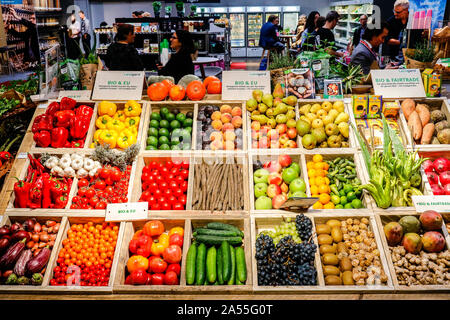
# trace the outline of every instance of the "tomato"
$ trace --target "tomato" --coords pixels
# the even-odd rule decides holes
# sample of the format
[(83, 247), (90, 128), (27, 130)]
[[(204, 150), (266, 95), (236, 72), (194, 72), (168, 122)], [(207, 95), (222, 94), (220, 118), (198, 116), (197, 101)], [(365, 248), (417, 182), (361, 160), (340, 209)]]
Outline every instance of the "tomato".
[(174, 181), (175, 177), (175, 175), (171, 174), (169, 174), (166, 178), (166, 179), (169, 183), (173, 181)]
[(155, 161), (151, 161), (148, 166), (149, 166), (151, 170), (156, 169), (157, 167), (157, 162)]
[(169, 161), (166, 162), (165, 166), (170, 170), (173, 166), (173, 162), (169, 160)]
[(172, 205), (178, 201), (178, 199), (173, 195), (171, 195), (167, 197), (167, 199), (168, 203)]
[(121, 196), (120, 198), (120, 202), (123, 203), (129, 202), (128, 201), (128, 200), (127, 196)]
[(72, 203), (79, 203), (81, 201), (81, 197), (79, 196), (74, 196), (72, 199)]
[(110, 178), (111, 170), (105, 167), (99, 170), (98, 171), (99, 177), (102, 179), (107, 179), (109, 176)]
[(175, 181), (179, 184), (181, 184), (184, 180), (185, 179), (181, 176), (179, 175), (175, 177)]
[(174, 204), (173, 204), (172, 208), (174, 209), (172, 210), (184, 210), (184, 205), (178, 202)]
[(149, 177), (151, 176), (150, 173), (146, 172), (148, 173), (144, 173), (143, 171), (141, 178), (142, 183), (143, 182), (148, 181)]
[(183, 181), (180, 185), (180, 189), (184, 192), (186, 192), (188, 188), (188, 181)]
[(161, 210), (171, 210), (172, 208), (171, 204), (167, 202), (164, 202), (161, 206)]
[(171, 196), (172, 195), (172, 191), (171, 189), (167, 189), (163, 191), (163, 196), (167, 198)]
[(169, 187), (172, 191), (176, 189), (177, 187), (178, 189), (178, 185), (176, 181), (170, 181), (169, 183)]
[(106, 201), (102, 201), (98, 202), (95, 206), (95, 209), (106, 209), (107, 205)]
[(150, 183), (150, 184), (147, 190), (148, 190), (153, 194), (155, 194), (155, 191), (159, 189), (159, 187), (157, 183), (155, 182), (154, 182)]
[(78, 204), (72, 203), (70, 207), (70, 209), (80, 209), (80, 206)]
[(96, 182), (94, 186), (95, 189), (102, 190), (106, 188), (106, 184), (105, 181), (101, 180), (100, 180), (96, 181)]
[(153, 194), (157, 199), (161, 197), (162, 195), (162, 191), (160, 189), (156, 189), (153, 193)]
[(154, 273), (163, 273), (166, 269), (168, 265), (164, 260), (159, 257), (152, 259), (149, 264), (149, 271), (153, 272)]
[(178, 188), (173, 191), (173, 195), (177, 197), (177, 198), (182, 196), (183, 195), (183, 191), (179, 188)]
[(150, 175), (155, 177), (159, 175), (159, 171), (157, 170), (152, 170), (150, 174)]
[(147, 201), (149, 204), (149, 206), (157, 203), (157, 201), (155, 197), (153, 196), (149, 196), (147, 200)]
[(151, 192), (148, 190), (145, 191), (144, 190), (140, 197), (140, 200), (147, 201), (149, 200), (147, 199), (151, 196)]
[(189, 163), (187, 162), (182, 162), (181, 167), (184, 169), (189, 169)]
[(149, 265), (148, 259), (142, 256), (138, 255), (134, 255), (130, 257), (127, 262), (127, 269), (130, 273), (136, 270), (147, 270), (148, 268), (148, 263)]
[(179, 276), (181, 272), (181, 268), (180, 264), (169, 264), (166, 271), (167, 272), (173, 271), (174, 272)]
[(185, 169), (181, 170), (180, 174), (185, 180), (188, 179), (189, 173), (189, 171)]
[(165, 178), (159, 175), (157, 176), (156, 177), (156, 181), (158, 184), (159, 185), (163, 182), (165, 182)]
[(168, 245), (170, 246), (166, 248), (163, 253), (163, 257), (166, 262), (171, 263), (177, 263), (181, 261), (182, 251), (179, 245)]
[(153, 285), (163, 285), (164, 283), (164, 274), (152, 274), (150, 284)]
[(162, 196), (160, 196), (157, 200), (158, 203), (162, 206), (163, 203), (167, 202), (167, 201), (166, 197)]
[(150, 165), (146, 165), (145, 167), (144, 165), (143, 172), (144, 173), (150, 173), (151, 172), (151, 168)]
[(110, 202), (113, 203), (119, 203), (119, 198), (116, 196), (112, 197), (111, 196)]
[(162, 190), (161, 191), (165, 192), (164, 191), (169, 189), (169, 184), (165, 181), (164, 181), (158, 185), (160, 186), (158, 187)]
[(176, 175), (178, 174), (179, 169), (177, 168), (172, 168), (170, 171), (171, 174)]
[(183, 236), (179, 234), (176, 233), (169, 236), (169, 244), (172, 245), (178, 245), (180, 247), (184, 246), (183, 245)]
[(169, 237), (174, 234), (178, 234), (182, 236), (183, 238), (184, 234), (184, 228), (182, 227), (174, 227), (170, 229), (169, 233)]
[(90, 187), (92, 188), (87, 189), (85, 193), (85, 196), (89, 199), (95, 196), (96, 194), (96, 190), (95, 192), (94, 188)]
[(79, 188), (84, 187), (89, 185), (89, 183), (87, 179), (83, 178), (81, 178), (80, 180), (79, 178), (78, 184), (77, 184)]
[(86, 196), (86, 192), (89, 188), (88, 186), (84, 186), (80, 188), (79, 187), (77, 195), (81, 197), (85, 197)]
[(89, 203), (92, 207), (95, 207), (100, 200), (98, 196), (92, 196), (94, 197), (90, 198)]
[(182, 165), (182, 162), (178, 160), (174, 161), (173, 162), (173, 168), (180, 169)]
[(162, 222), (158, 220), (152, 220), (147, 222), (146, 222), (143, 228), (143, 233), (150, 236), (158, 236), (162, 234), (165, 230), (164, 226)]
[(166, 167), (164, 167), (160, 169), (160, 174), (164, 177), (166, 177), (169, 173), (169, 169)]
[(177, 275), (174, 271), (168, 271), (170, 272), (166, 272), (166, 274), (164, 276), (164, 284), (169, 285), (178, 285), (179, 283)]
[(151, 205), (151, 210), (161, 210), (161, 207), (159, 203), (156, 203)]
[(114, 193), (114, 187), (112, 186), (107, 186), (104, 190), (105, 194), (110, 195)]

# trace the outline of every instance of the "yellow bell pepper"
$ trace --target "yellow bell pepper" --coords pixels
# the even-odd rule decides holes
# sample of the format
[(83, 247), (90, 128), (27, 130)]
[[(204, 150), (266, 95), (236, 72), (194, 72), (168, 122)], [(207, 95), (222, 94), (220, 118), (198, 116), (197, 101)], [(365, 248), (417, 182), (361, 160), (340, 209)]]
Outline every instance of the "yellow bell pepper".
[(125, 105), (124, 111), (126, 116), (129, 117), (131, 117), (140, 116), (142, 109), (140, 104), (133, 100), (129, 100)]
[(99, 140), (99, 136), (103, 133), (102, 132), (106, 131), (106, 129), (99, 129), (97, 130), (96, 130), (94, 134), (93, 139), (94, 142)]
[(90, 148), (95, 148), (96, 147), (96, 143), (94, 142), (93, 141), (89, 147)]
[(108, 115), (104, 115), (97, 118), (96, 123), (96, 127), (100, 129), (105, 129), (107, 128), (107, 124), (113, 120), (113, 118)]
[(127, 128), (134, 127), (139, 127), (140, 117), (127, 117), (125, 121), (125, 125)]
[(125, 123), (117, 119), (112, 121), (107, 124), (107, 129), (116, 131), (118, 133), (125, 129)]
[(120, 133), (118, 138), (117, 141), (117, 146), (122, 149), (125, 149), (129, 147), (137, 141), (137, 138), (135, 133), (128, 129), (126, 129)]
[(108, 101), (101, 101), (98, 106), (98, 114), (101, 116), (106, 114), (112, 117), (113, 117), (117, 110), (117, 108), (116, 104), (113, 103)]
[(124, 122), (126, 120), (126, 116), (124, 111), (122, 110), (118, 110), (115, 114), (113, 118), (114, 119), (120, 120), (120, 121)]
[(106, 130), (102, 132), (99, 137), (99, 143), (103, 145), (104, 144), (109, 144), (110, 148), (115, 148), (116, 146), (118, 135), (118, 134), (116, 131), (112, 130)]

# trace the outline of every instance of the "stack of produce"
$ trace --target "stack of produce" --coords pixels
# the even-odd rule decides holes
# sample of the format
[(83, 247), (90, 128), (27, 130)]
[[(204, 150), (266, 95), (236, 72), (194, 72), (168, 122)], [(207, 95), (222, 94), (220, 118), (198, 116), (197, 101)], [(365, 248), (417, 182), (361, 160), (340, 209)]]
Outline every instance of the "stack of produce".
[(416, 144), (450, 144), (450, 127), (449, 123), (450, 119), (448, 119), (445, 113), (441, 111), (441, 107), (435, 108), (426, 104), (417, 104), (413, 99), (405, 99), (401, 105), (402, 110), (405, 117), (408, 122), (408, 127), (411, 131), (412, 136)]
[(0, 86), (0, 94), (2, 94), (11, 89), (16, 91), (22, 94), (27, 96), (36, 94), (36, 93), (38, 89), (39, 81), (37, 77), (38, 76), (29, 76), (31, 77), (27, 80), (20, 80), (6, 81), (1, 83)]
[(216, 77), (211, 76), (206, 78), (203, 83), (196, 75), (187, 75), (180, 79), (177, 85), (175, 85), (172, 77), (156, 76), (149, 77), (149, 86), (147, 90), (147, 95), (151, 101), (160, 101), (164, 100), (168, 97), (173, 101), (177, 101), (184, 100), (186, 96), (190, 100), (195, 101), (202, 100), (206, 94), (220, 94), (222, 89), (221, 81)]
[(295, 140), (297, 136), (295, 107), (298, 99), (294, 96), (289, 96), (285, 98), (281, 87), (277, 87), (272, 94), (265, 94), (260, 90), (256, 90), (252, 92), (253, 97), (246, 102), (246, 108), (251, 114), (251, 127), (252, 149), (296, 148), (297, 144)]
[(311, 194), (312, 197), (317, 197), (320, 199), (313, 205), (313, 209), (334, 209), (335, 207), (333, 202), (331, 202), (330, 193), (331, 193), (330, 182), (328, 175), (329, 163), (324, 161), (322, 155), (317, 154), (313, 156), (312, 161), (307, 161), (307, 171), (308, 175)]
[(148, 202), (148, 206), (149, 210), (185, 210), (187, 196), (189, 169), (189, 163), (169, 160), (163, 163), (159, 163), (152, 161), (143, 168), (141, 179), (142, 183), (142, 193), (139, 200), (140, 201)]
[(20, 105), (20, 101), (16, 99), (0, 98), (0, 116), (17, 106)]
[[(95, 223), (91, 221), (86, 223), (72, 224), (67, 232), (67, 238), (62, 241), (63, 246), (58, 254), (57, 265), (53, 271), (53, 277), (50, 281), (50, 286), (64, 286), (68, 285), (95, 286), (108, 286), (119, 230), (119, 226), (115, 223)], [(75, 269), (71, 266), (76, 266), (80, 269), (79, 273), (74, 271)]]
[(243, 185), (244, 185), (242, 168), (237, 164), (219, 164), (209, 165), (204, 163), (194, 165), (194, 178), (192, 206), (193, 210), (243, 210), (244, 208), (244, 196)]
[(256, 250), (255, 257), (257, 261), (257, 269), (258, 285), (263, 286), (284, 286), (288, 285), (299, 286), (313, 286), (317, 285), (317, 272), (314, 263), (316, 250), (317, 248), (312, 239), (312, 223), (310, 219), (302, 214), (296, 216), (295, 222), (288, 218), (285, 223), (280, 227), (276, 226), (274, 231), (266, 231), (260, 232), (257, 238), (255, 246)]
[(413, 206), (412, 195), (423, 195), (421, 190), (422, 180), (420, 170), (422, 164), (426, 159), (417, 157), (417, 152), (413, 153), (406, 151), (393, 129), (387, 123), (383, 115), (383, 152), (375, 151), (370, 155), (367, 146), (355, 128), (356, 135), (362, 151), (364, 162), (369, 173), (369, 184), (361, 186), (361, 189), (367, 190), (375, 200), (378, 207), (385, 209), (389, 207)]
[(22, 137), (21, 135), (17, 135), (15, 138), (10, 141), (9, 137), (5, 142), (0, 148), (0, 167), (1, 169), (2, 165), (10, 161), (14, 160), (14, 158), (12, 154), (9, 151), (12, 146), (16, 141)]
[(277, 161), (270, 161), (263, 164), (259, 162), (254, 166), (254, 171), (253, 176), (254, 184), (255, 210), (278, 209), (291, 197), (306, 197), (306, 185), (304, 181), (300, 176), (300, 167), (298, 163), (292, 161), (292, 158), (288, 155), (280, 155)]
[(422, 166), (427, 176), (428, 181), (431, 187), (433, 195), (450, 195), (450, 160), (444, 157), (440, 157), (433, 161), (429, 160), (424, 161)]
[(101, 167), (100, 162), (92, 160), (91, 158), (85, 155), (80, 155), (75, 153), (71, 154), (66, 153), (60, 157), (54, 156), (50, 156), (44, 153), (39, 160), (48, 170), (49, 168), (51, 174), (61, 177), (74, 177), (83, 178), (87, 176), (94, 176)]
[(384, 271), (381, 263), (380, 252), (376, 244), (374, 233), (370, 228), (369, 220), (365, 217), (360, 219), (354, 218), (349, 218), (344, 221), (333, 219), (328, 220), (325, 224), (317, 224), (316, 229), (324, 276), (325, 276), (325, 285), (380, 285), (387, 282), (388, 278)]
[(130, 100), (125, 103), (123, 110), (118, 110), (117, 105), (114, 103), (107, 101), (101, 101), (98, 106), (98, 117), (95, 123), (97, 129), (94, 134), (90, 148), (93, 148), (97, 145), (109, 144), (110, 148), (126, 149), (137, 142), (137, 137), (139, 128), (140, 118), (142, 111), (141, 105), (134, 100)]
[(204, 227), (195, 229), (193, 235), (193, 241), (188, 251), (186, 263), (186, 284), (191, 285), (245, 285), (247, 278), (247, 272), (244, 248), (242, 246), (242, 239), (244, 235), (240, 229), (233, 225), (217, 222), (210, 222)]
[(53, 102), (48, 105), (45, 114), (39, 115), (35, 118), (32, 127), (33, 137), (37, 147), (70, 148), (83, 148), (93, 112), (91, 107), (84, 105), (77, 106), (76, 100), (65, 97), (59, 102)]
[(9, 226), (5, 225), (0, 228), (0, 254), (2, 254), (0, 261), (0, 271), (1, 275), (0, 282), (7, 285), (41, 285), (48, 261), (61, 224), (49, 219), (43, 224), (38, 223), (34, 217), (26, 220), (21, 224), (16, 222)]
[(158, 220), (153, 220), (145, 223), (142, 230), (137, 230), (129, 244), (130, 257), (127, 262), (127, 274), (125, 282), (126, 285), (178, 285), (181, 271), (181, 265), (184, 229), (181, 227), (174, 227), (167, 231), (163, 223)]
[(322, 148), (342, 148), (349, 147), (348, 137), (349, 139), (349, 116), (345, 111), (345, 107), (343, 101), (335, 101), (333, 104), (329, 101), (324, 101), (322, 104), (316, 103), (312, 105), (310, 104), (304, 104), (298, 109), (301, 115), (296, 124), (297, 133), (302, 137), (302, 146), (307, 149), (312, 149), (317, 147)]
[(159, 112), (152, 112), (149, 125), (146, 151), (147, 150), (191, 150), (191, 139), (193, 120), (193, 112), (191, 111), (185, 113), (180, 112), (178, 108), (174, 108), (170, 111), (167, 107), (163, 107)]
[(45, 168), (41, 163), (40, 159), (35, 159), (29, 153), (28, 155), (30, 162), (25, 179), (17, 181), (14, 185), (14, 194), (15, 198), (14, 203), (14, 208), (29, 208), (34, 209), (43, 208), (62, 209), (66, 207), (73, 179), (65, 176), (64, 171), (60, 172), (56, 172)]
[(242, 123), (242, 111), (241, 107), (237, 106), (233, 108), (228, 105), (223, 105), (219, 108), (218, 106), (211, 106), (201, 105), (199, 109), (197, 120), (201, 122), (201, 126), (198, 124), (197, 131), (197, 149), (204, 150), (230, 150), (243, 149), (243, 130), (241, 129)]
[(384, 231), (391, 253), (395, 271), (400, 285), (404, 285), (408, 286), (415, 285), (450, 285), (450, 251), (445, 248), (445, 239), (442, 233), (443, 219), (441, 215), (435, 211), (430, 210), (422, 213), (418, 219), (414, 216), (404, 216), (396, 222), (395, 221), (387, 223), (384, 227)]

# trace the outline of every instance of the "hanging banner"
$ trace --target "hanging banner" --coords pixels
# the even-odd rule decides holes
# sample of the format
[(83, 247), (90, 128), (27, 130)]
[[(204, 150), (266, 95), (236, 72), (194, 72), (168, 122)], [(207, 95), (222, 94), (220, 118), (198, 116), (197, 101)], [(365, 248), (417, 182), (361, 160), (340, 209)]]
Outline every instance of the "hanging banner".
[(409, 7), (410, 17), (408, 25), (408, 29), (427, 29), (431, 27), (432, 31), (433, 30), (439, 27), (439, 22), (444, 20), (444, 16), (446, 5), (447, 0), (429, 0), (425, 1), (421, 0), (409, 0)]

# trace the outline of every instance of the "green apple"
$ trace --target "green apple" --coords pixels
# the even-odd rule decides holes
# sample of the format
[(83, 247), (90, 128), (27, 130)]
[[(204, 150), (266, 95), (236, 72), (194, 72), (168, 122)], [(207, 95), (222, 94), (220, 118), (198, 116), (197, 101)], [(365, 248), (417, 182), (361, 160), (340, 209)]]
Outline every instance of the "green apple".
[(288, 167), (295, 169), (298, 173), (299, 175), (300, 173), (300, 167), (298, 163), (294, 162)]
[(265, 196), (268, 188), (268, 185), (266, 183), (262, 182), (255, 184), (254, 189), (254, 193), (256, 198), (263, 196)]
[(258, 210), (265, 210), (272, 209), (272, 199), (266, 196), (260, 196), (262, 197), (257, 198), (255, 202), (255, 209)]
[(268, 183), (268, 178), (270, 173), (268, 170), (264, 169), (259, 169), (255, 171), (253, 175), (254, 181), (255, 184), (263, 182), (264, 183)]
[(289, 190), (293, 193), (294, 193), (297, 191), (305, 192), (306, 190), (306, 185), (303, 179), (301, 178), (296, 178), (291, 182), (289, 186)]
[(293, 192), (289, 192), (288, 196), (289, 198), (294, 197), (307, 197), (306, 193), (301, 191), (297, 191)]
[(299, 174), (294, 168), (288, 167), (283, 170), (282, 175), (283, 180), (288, 184), (290, 184), (294, 179), (298, 178)]

